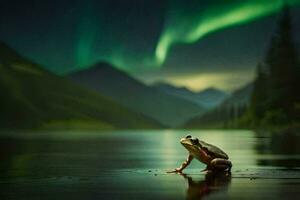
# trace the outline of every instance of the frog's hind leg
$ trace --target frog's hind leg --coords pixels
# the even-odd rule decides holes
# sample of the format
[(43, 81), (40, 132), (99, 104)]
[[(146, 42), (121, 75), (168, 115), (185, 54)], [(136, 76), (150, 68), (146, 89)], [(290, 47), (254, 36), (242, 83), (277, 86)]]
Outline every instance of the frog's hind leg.
[(232, 165), (231, 161), (224, 159), (220, 158), (216, 158), (212, 160), (210, 164), (210, 167), (214, 170), (219, 171), (223, 171), (227, 170), (229, 172), (231, 171)]

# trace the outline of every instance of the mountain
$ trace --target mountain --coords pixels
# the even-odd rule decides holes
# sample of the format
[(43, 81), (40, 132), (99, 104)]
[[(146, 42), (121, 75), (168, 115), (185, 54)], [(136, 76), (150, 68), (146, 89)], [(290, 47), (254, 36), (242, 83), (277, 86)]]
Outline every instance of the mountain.
[(253, 89), (253, 85), (254, 84), (250, 83), (234, 92), (217, 107), (210, 111), (200, 116), (198, 116), (188, 121), (184, 126), (186, 128), (199, 128), (216, 127), (221, 128), (226, 127), (228, 123), (232, 122), (236, 119), (237, 119), (243, 115), (250, 101), (251, 95)]
[(72, 128), (79, 125), (100, 128), (156, 128), (161, 127), (159, 123), (139, 113), (134, 112), (116, 103), (110, 99), (100, 95), (94, 91), (79, 86), (62, 77), (53, 74), (45, 70), (40, 66), (24, 58), (5, 44), (0, 42), (0, 89), (1, 93), (0, 100), (0, 108), (1, 112), (0, 119), (0, 128), (29, 128), (61, 126), (65, 125)]
[(217, 106), (225, 100), (228, 96), (228, 94), (221, 90), (219, 90), (215, 88), (208, 88), (204, 90), (197, 92), (193, 92), (188, 89), (184, 87), (178, 87), (165, 83), (157, 83), (153, 85), (153, 87), (159, 90), (168, 94), (182, 98), (188, 100), (197, 104), (207, 109), (211, 109)]
[(119, 70), (107, 63), (101, 62), (87, 69), (69, 74), (69, 78), (75, 82), (98, 91), (99, 93), (110, 97), (117, 102), (137, 112), (141, 113), (158, 121), (167, 126), (175, 127), (181, 125), (189, 119), (203, 113), (204, 109), (200, 106), (187, 100), (173, 96), (157, 90), (142, 83), (134, 79), (124, 72)]

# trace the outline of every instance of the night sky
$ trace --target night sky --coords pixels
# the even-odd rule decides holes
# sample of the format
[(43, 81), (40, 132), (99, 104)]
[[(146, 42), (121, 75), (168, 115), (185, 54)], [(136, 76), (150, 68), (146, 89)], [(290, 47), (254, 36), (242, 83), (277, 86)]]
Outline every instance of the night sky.
[[(267, 48), (272, 34), (276, 28), (276, 21), (283, 4), (284, 0), (122, 0), (28, 0), (24, 1), (8, 0), (0, 0), (0, 40), (4, 41), (24, 55), (58, 74), (65, 74), (80, 69), (86, 68), (99, 61), (106, 61), (127, 72), (146, 83), (150, 84), (157, 81), (165, 81), (192, 89), (197, 90), (212, 86), (229, 91), (239, 87), (253, 79), (255, 66), (262, 58)], [(291, 14), (293, 18), (294, 39), (299, 47), (300, 23), (300, 0), (284, 1), (291, 6)]]

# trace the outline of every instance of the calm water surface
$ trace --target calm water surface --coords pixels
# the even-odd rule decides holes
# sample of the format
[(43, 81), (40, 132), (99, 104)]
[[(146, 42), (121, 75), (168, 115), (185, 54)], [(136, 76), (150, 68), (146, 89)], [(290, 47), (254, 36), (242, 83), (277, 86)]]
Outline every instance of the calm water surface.
[(167, 174), (166, 171), (178, 167), (187, 156), (187, 152), (179, 142), (180, 138), (187, 135), (186, 131), (171, 130), (151, 131), (142, 131), (115, 131), (111, 132), (83, 131), (29, 132), (1, 132), (0, 137), (0, 199), (118, 199), (288, 199), (300, 197), (300, 136), (293, 134), (278, 134), (274, 135), (260, 134), (245, 130), (240, 131), (234, 130), (208, 130), (190, 131), (187, 133), (220, 147), (227, 153), (233, 163), (232, 176), (225, 174), (213, 175), (200, 172), (205, 166), (196, 160), (185, 170), (186, 175), (172, 174)]

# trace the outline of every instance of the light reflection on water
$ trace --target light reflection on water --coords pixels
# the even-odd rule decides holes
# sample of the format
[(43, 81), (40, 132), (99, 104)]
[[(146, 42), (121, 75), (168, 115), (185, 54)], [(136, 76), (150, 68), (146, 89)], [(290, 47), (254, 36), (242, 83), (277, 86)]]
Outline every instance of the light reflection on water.
[[(168, 198), (177, 199), (185, 198), (190, 199), (200, 198), (204, 196), (211, 198), (234, 197), (251, 197), (252, 193), (256, 193), (256, 197), (274, 196), (274, 188), (278, 193), (287, 195), (285, 191), (298, 195), (300, 187), (300, 175), (299, 171), (300, 157), (300, 137), (296, 134), (283, 134), (263, 135), (245, 130), (200, 130), (194, 131), (172, 130), (150, 131), (113, 131), (109, 132), (87, 131), (33, 132), (18, 133), (14, 132), (4, 132), (0, 134), (0, 144), (1, 148), (0, 157), (0, 186), (6, 191), (2, 195), (16, 199), (26, 194), (30, 200), (45, 194), (48, 199), (64, 198), (81, 199), (94, 199), (98, 197), (102, 199), (120, 198), (125, 199), (139, 198), (158, 199), (164, 199)], [(195, 159), (185, 172), (187, 175), (166, 174), (165, 171), (178, 167), (187, 156), (187, 152), (179, 142), (180, 138), (188, 134), (218, 146), (228, 154), (233, 164), (232, 178), (227, 176), (208, 177), (199, 171), (206, 167)], [(284, 191), (282, 184), (288, 187)]]

